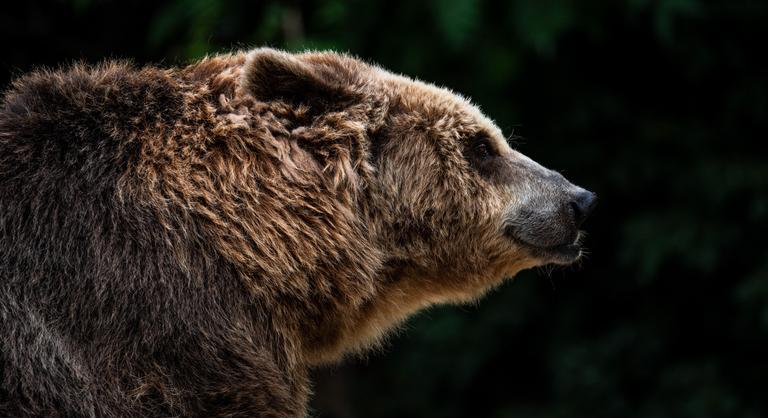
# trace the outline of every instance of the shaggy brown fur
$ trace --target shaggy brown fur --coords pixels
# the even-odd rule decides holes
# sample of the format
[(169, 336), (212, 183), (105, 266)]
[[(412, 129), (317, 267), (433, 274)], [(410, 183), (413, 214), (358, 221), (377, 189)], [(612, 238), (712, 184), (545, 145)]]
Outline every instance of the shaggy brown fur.
[[(430, 304), (470, 301), (525, 267), (574, 259), (552, 250), (561, 236), (573, 242), (574, 221), (543, 221), (538, 211), (576, 187), (510, 149), (497, 128), (470, 103), (448, 91), (395, 75), (347, 56), (330, 53), (289, 54), (263, 48), (252, 52), (212, 57), (182, 69), (135, 68), (125, 62), (34, 72), (17, 80), (3, 98), (0, 121), (0, 416), (303, 416), (308, 393), (307, 368), (368, 347), (408, 315)], [(572, 217), (558, 208), (545, 216)]]

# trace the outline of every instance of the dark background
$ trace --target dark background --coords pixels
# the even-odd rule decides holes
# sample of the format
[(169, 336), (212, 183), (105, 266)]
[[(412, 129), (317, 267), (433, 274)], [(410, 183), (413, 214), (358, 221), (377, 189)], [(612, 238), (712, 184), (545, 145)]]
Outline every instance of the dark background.
[(92, 63), (107, 58), (130, 58), (141, 64), (181, 65), (208, 54), (265, 44), (293, 50), (331, 48), (349, 52), (393, 70), (446, 86), (473, 98), (507, 132), (522, 135), (517, 149), (599, 194), (601, 202), (587, 225), (590, 256), (575, 268), (525, 272), (474, 307), (437, 307), (419, 315), (382, 351), (317, 373), (312, 415), (322, 417), (755, 417), (768, 415), (768, 161), (764, 149), (768, 120), (768, 2), (667, 0), (593, 1), (535, 0), (353, 1), (322, 0), (297, 3), (242, 1), (75, 1), (5, 3), (0, 12), (0, 34), (3, 44), (0, 80), (4, 89), (11, 78), (40, 65), (52, 66), (81, 59)]

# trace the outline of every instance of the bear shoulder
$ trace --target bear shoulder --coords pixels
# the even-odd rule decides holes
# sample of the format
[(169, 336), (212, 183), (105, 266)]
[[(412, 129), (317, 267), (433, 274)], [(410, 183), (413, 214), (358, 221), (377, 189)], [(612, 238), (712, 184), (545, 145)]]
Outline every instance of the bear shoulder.
[(0, 109), (0, 147), (5, 155), (11, 152), (35, 152), (41, 156), (58, 156), (66, 160), (95, 148), (103, 151), (108, 141), (127, 142), (143, 129), (151, 129), (161, 124), (171, 124), (182, 113), (183, 103), (181, 91), (171, 72), (151, 67), (137, 68), (127, 62), (108, 62), (97, 65), (76, 64), (56, 70), (38, 70), (23, 76), (15, 81), (4, 95)]

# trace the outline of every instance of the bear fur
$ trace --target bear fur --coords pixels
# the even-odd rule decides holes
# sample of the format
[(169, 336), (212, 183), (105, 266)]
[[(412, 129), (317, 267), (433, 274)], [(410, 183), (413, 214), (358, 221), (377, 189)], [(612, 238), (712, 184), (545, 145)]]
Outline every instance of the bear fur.
[[(268, 48), (207, 58), (182, 69), (139, 68), (121, 61), (37, 71), (17, 79), (3, 97), (0, 120), (0, 416), (232, 416), (303, 417), (309, 392), (308, 369), (377, 344), (385, 334), (412, 313), (435, 303), (471, 301), (526, 267), (567, 260), (508, 236), (510, 214), (545, 195), (535, 185), (554, 175), (509, 148), (497, 127), (466, 100), (449, 91), (396, 75), (346, 55), (321, 52), (290, 54)], [(548, 235), (542, 226), (535, 236)]]

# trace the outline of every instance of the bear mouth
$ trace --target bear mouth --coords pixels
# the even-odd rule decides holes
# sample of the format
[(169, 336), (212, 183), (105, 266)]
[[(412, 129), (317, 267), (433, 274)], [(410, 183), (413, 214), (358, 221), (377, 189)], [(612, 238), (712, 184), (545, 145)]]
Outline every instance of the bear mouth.
[(540, 247), (525, 243), (524, 246), (528, 247), (532, 254), (538, 258), (544, 259), (553, 264), (569, 265), (579, 259), (582, 254), (582, 248), (578, 239), (571, 243), (558, 245), (549, 247)]
[(576, 231), (563, 243), (559, 243), (555, 245), (543, 245), (532, 242), (521, 237), (513, 233), (513, 229), (509, 227), (505, 229), (505, 235), (522, 247), (526, 249), (534, 257), (543, 260), (548, 264), (553, 264), (568, 265), (578, 260), (583, 255), (581, 240), (583, 235), (580, 231)]

